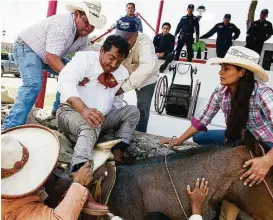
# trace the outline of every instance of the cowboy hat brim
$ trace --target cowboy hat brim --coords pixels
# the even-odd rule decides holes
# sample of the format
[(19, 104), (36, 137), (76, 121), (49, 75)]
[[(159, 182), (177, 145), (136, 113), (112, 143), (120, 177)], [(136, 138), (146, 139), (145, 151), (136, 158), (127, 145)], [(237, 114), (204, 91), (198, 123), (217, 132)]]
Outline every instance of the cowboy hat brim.
[(88, 19), (89, 24), (99, 29), (103, 29), (107, 21), (106, 16), (105, 16), (101, 14), (99, 15), (101, 16), (97, 17), (92, 14), (90, 14), (88, 9), (86, 5), (82, 3), (77, 3), (73, 4), (66, 4), (66, 8), (69, 12), (73, 13), (77, 10), (84, 11)]
[(269, 78), (265, 70), (259, 65), (250, 61), (237, 57), (219, 58), (215, 57), (217, 58), (210, 58), (207, 62), (207, 64), (221, 64), (225, 63), (227, 64), (231, 64), (242, 67), (251, 71), (252, 71), (257, 79), (258, 80), (262, 82), (268, 82), (269, 80)]
[(38, 190), (45, 182), (49, 176), (52, 172), (58, 160), (59, 155), (60, 151), (60, 145), (57, 135), (49, 129), (45, 127), (37, 125), (24, 125), (7, 130), (1, 133), (4, 135), (8, 135), (13, 136), (23, 145), (28, 149), (29, 154), (29, 158), (22, 170), (11, 176), (3, 179), (1, 179), (1, 194), (2, 198), (16, 198), (26, 196), (31, 194)]

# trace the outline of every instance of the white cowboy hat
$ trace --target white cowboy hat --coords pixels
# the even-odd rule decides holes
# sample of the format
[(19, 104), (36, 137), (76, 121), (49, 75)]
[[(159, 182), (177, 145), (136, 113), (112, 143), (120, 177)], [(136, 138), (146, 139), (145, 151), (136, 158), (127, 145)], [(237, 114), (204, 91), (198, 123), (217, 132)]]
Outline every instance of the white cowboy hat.
[(36, 125), (25, 125), (4, 131), (1, 136), (1, 194), (2, 198), (16, 198), (29, 195), (38, 190), (44, 183), (52, 172), (57, 162), (60, 151), (60, 146), (58, 138), (51, 130), (45, 127)]
[(9, 96), (8, 91), (4, 86), (1, 86), (1, 103), (8, 104), (14, 103), (15, 100), (11, 97)]
[(253, 72), (257, 80), (264, 82), (268, 82), (269, 78), (265, 70), (258, 64), (260, 58), (259, 54), (254, 51), (244, 47), (240, 46), (231, 46), (226, 54), (224, 58), (212, 58), (207, 61), (208, 64), (220, 64), (224, 63), (231, 64), (242, 67), (249, 70)]
[(86, 1), (70, 3), (71, 4), (66, 4), (66, 8), (69, 12), (73, 13), (77, 10), (84, 11), (88, 19), (89, 24), (90, 24), (96, 28), (101, 29), (105, 26), (107, 20), (105, 16), (101, 14), (101, 3), (100, 1), (92, 0), (86, 0)]

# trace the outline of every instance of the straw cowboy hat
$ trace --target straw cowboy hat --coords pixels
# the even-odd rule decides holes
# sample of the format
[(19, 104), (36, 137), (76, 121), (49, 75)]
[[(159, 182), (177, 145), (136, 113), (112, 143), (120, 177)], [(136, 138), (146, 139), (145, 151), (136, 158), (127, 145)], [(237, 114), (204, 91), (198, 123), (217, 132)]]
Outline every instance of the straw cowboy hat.
[(57, 162), (60, 151), (60, 146), (58, 138), (52, 131), (45, 127), (36, 125), (26, 125), (7, 130), (1, 134), (1, 194), (2, 198), (16, 198), (26, 196), (31, 194), (38, 190), (44, 183), (52, 172)]
[(66, 4), (66, 8), (69, 12), (73, 13), (77, 10), (84, 11), (88, 19), (89, 24), (90, 24), (96, 28), (101, 29), (105, 26), (107, 20), (105, 16), (101, 14), (101, 3), (100, 1), (92, 0), (88, 0), (80, 2), (75, 2), (68, 4)]
[(231, 64), (242, 67), (249, 70), (253, 72), (257, 80), (261, 81), (262, 82), (268, 82), (269, 78), (267, 74), (263, 68), (258, 64), (260, 58), (259, 54), (254, 51), (244, 47), (240, 46), (231, 46), (226, 54), (224, 58), (212, 58), (207, 61), (208, 64), (219, 64), (224, 63)]
[(7, 89), (3, 86), (1, 86), (1, 103), (7, 104), (11, 104), (14, 103), (15, 100), (11, 97), (9, 95)]

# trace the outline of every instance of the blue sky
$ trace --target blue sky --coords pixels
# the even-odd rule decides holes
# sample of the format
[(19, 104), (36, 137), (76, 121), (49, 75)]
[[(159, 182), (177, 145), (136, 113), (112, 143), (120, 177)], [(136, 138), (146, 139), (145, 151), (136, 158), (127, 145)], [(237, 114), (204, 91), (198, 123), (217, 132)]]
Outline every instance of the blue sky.
[[(180, 19), (186, 12), (187, 5), (191, 3), (195, 5), (196, 8), (202, 4), (206, 7), (207, 11), (201, 20), (200, 25), (200, 33), (203, 34), (213, 27), (215, 23), (222, 21), (224, 14), (229, 13), (232, 15), (232, 22), (236, 24), (241, 30), (240, 40), (244, 40), (245, 38), (247, 13), (250, 2), (250, 0), (243, 0), (239, 1), (231, 0), (195, 0), (191, 1), (187, 0), (165, 0), (162, 18), (162, 23), (166, 21), (170, 22), (172, 24), (172, 28), (171, 32), (174, 33), (177, 24)], [(45, 18), (47, 12), (48, 0), (6, 0), (1, 3), (0, 13), (1, 15), (1, 36), (3, 28), (6, 31), (5, 42), (13, 42), (20, 31), (37, 22)], [(125, 14), (125, 6), (128, 1), (120, 0), (102, 0), (103, 13), (107, 16), (107, 25), (103, 31), (97, 30), (90, 35), (98, 35), (106, 30), (121, 16)], [(136, 11), (139, 12), (155, 29), (159, 3), (160, 0), (135, 0), (136, 6)], [(269, 15), (268, 20), (273, 23), (273, 0), (259, 0), (255, 16), (258, 20), (260, 11), (265, 8), (269, 8)], [(65, 4), (72, 1), (62, 0), (58, 0), (58, 13), (67, 13), (65, 9)], [(144, 32), (153, 38), (153, 32), (148, 26), (144, 24)], [(273, 43), (273, 39), (271, 38), (269, 43)], [(215, 34), (212, 38), (216, 38)]]

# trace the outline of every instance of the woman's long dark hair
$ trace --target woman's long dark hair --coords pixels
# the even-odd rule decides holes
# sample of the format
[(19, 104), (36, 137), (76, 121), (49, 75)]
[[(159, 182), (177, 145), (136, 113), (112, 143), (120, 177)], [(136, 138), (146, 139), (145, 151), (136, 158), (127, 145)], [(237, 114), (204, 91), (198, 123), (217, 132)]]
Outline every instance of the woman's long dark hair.
[[(227, 141), (231, 141), (234, 142), (240, 140), (241, 140), (243, 131), (245, 130), (249, 115), (249, 103), (251, 95), (254, 89), (255, 83), (254, 75), (252, 71), (246, 70), (244, 76), (240, 78), (238, 83), (236, 89), (235, 95), (231, 98), (231, 109), (227, 122), (227, 128), (225, 132), (225, 134)], [(241, 71), (243, 67), (233, 66), (235, 67), (237, 71)]]

